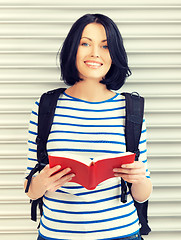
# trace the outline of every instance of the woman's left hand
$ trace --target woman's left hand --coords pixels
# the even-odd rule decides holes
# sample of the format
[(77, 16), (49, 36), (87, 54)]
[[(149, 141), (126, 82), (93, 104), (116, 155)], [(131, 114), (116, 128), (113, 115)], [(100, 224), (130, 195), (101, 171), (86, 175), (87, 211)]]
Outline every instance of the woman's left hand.
[(146, 177), (146, 169), (144, 163), (140, 161), (135, 161), (134, 163), (130, 164), (125, 164), (118, 168), (113, 169), (114, 175), (116, 177), (121, 177), (126, 181), (130, 183), (137, 183), (135, 184), (142, 182)]

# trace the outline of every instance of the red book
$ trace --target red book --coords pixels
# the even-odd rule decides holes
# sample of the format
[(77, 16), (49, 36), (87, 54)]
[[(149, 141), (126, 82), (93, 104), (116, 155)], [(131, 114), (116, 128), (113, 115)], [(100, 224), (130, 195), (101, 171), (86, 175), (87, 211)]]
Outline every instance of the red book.
[(108, 157), (104, 155), (105, 156), (100, 157), (96, 157), (92, 160), (90, 159), (86, 159), (86, 157), (75, 155), (62, 155), (61, 157), (57, 156), (49, 156), (49, 162), (50, 168), (51, 168), (57, 165), (60, 165), (62, 170), (68, 167), (72, 169), (70, 173), (75, 173), (75, 177), (72, 178), (71, 182), (74, 182), (79, 184), (89, 190), (95, 189), (98, 184), (110, 178), (115, 177), (114, 174), (113, 169), (115, 168), (119, 168), (123, 164), (133, 163), (135, 158), (135, 154), (130, 152), (126, 152), (126, 153), (117, 154), (113, 154)]

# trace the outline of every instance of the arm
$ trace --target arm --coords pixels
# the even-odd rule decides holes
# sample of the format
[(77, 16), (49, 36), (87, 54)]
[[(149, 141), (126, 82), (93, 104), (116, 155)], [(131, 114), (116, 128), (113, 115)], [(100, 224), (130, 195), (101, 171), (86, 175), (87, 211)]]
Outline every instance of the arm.
[(143, 202), (147, 200), (149, 197), (152, 191), (152, 184), (150, 179), (146, 177), (146, 170), (144, 164), (141, 162), (138, 161), (131, 164), (122, 165), (122, 167), (121, 168), (117, 168), (113, 170), (115, 172), (115, 176), (117, 177), (121, 177), (126, 181), (132, 183), (131, 192), (134, 199), (139, 202)]
[[(56, 166), (56, 167), (50, 169), (48, 164), (39, 174), (35, 174), (32, 179), (31, 182), (28, 193), (27, 194), (31, 199), (35, 199), (39, 198), (44, 195), (47, 190), (52, 191), (56, 191), (59, 187), (63, 185), (68, 181), (70, 181), (73, 176), (72, 174), (68, 174), (70, 170), (71, 169), (65, 169), (61, 171), (60, 170), (61, 170), (60, 166)], [(31, 114), (29, 126), (28, 140), (28, 159), (26, 175), (27, 173), (27, 176), (37, 163), (37, 146), (36, 142), (38, 122), (38, 111), (39, 103), (40, 102), (36, 101)], [(24, 185), (26, 189), (27, 182), (27, 180), (26, 179)], [(61, 172), (59, 172), (55, 174), (53, 174), (59, 170)]]
[(149, 197), (152, 191), (152, 185), (151, 181), (149, 177), (149, 172), (147, 169), (147, 156), (146, 135), (146, 127), (145, 120), (143, 121), (142, 130), (139, 146), (140, 152), (139, 161), (136, 161), (132, 164), (130, 164), (122, 165), (121, 168), (114, 169), (115, 175), (116, 176), (121, 177), (126, 181), (132, 183), (131, 190), (132, 195), (135, 200), (139, 202), (143, 202), (147, 200)]

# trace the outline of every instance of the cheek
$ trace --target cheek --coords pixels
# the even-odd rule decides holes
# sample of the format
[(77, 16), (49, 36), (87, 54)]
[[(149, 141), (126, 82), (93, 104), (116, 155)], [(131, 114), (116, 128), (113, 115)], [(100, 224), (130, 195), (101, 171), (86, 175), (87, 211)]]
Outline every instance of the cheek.
[(80, 64), (82, 58), (81, 53), (81, 51), (79, 50), (77, 51), (76, 60), (76, 67), (78, 68)]
[(107, 58), (107, 64), (108, 68), (110, 68), (112, 64), (112, 59), (111, 58)]
[(110, 56), (108, 61), (111, 66), (112, 64), (112, 58), (111, 60)]
[(83, 57), (80, 51), (77, 52), (76, 61), (76, 67), (79, 74), (82, 73), (82, 72), (84, 68), (84, 64)]
[(88, 47), (84, 47), (80, 46), (77, 51), (77, 59), (80, 60), (87, 56), (90, 52), (89, 48)]
[(106, 53), (104, 56), (105, 61), (107, 65), (111, 65), (112, 64), (112, 60), (109, 53)]

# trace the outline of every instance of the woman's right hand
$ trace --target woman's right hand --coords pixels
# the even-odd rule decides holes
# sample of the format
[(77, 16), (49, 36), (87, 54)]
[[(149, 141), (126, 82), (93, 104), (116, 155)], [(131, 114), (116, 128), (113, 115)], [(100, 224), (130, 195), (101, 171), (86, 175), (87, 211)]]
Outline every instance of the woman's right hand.
[[(72, 170), (69, 168), (68, 168), (61, 170), (61, 166), (58, 165), (52, 168), (49, 167), (49, 165), (46, 165), (37, 176), (32, 178), (28, 193), (26, 194), (32, 199), (37, 199), (43, 196), (47, 190), (54, 192), (55, 191), (62, 186), (67, 182), (71, 180), (71, 179), (76, 175), (72, 173), (68, 173)], [(27, 181), (26, 179), (24, 186), (26, 189)]]
[(49, 165), (46, 165), (39, 174), (40, 175), (37, 175), (38, 180), (42, 183), (46, 190), (46, 191), (48, 190), (53, 192), (55, 191), (62, 186), (67, 182), (71, 180), (75, 175), (76, 174), (70, 173), (68, 173), (72, 170), (69, 168), (67, 168), (63, 170), (61, 170), (61, 166), (59, 165), (56, 166), (52, 168), (49, 167)]

